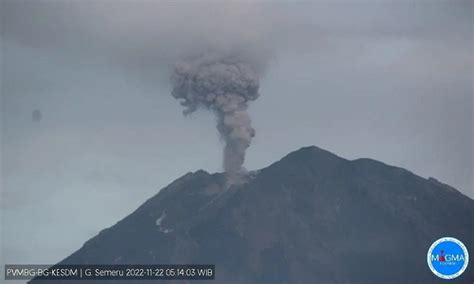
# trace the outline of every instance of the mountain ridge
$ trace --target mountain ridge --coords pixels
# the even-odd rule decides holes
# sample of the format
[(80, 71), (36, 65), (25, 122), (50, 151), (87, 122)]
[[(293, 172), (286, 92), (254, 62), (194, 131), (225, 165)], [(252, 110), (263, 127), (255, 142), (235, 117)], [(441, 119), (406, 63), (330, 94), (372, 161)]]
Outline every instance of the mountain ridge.
[[(59, 263), (66, 264), (99, 264), (204, 263), (216, 264), (216, 283), (443, 283), (429, 271), (426, 261), (427, 249), (435, 239), (449, 235), (456, 236), (471, 248), (473, 236), (474, 201), (457, 190), (432, 179), (425, 179), (407, 170), (367, 158), (347, 160), (313, 145), (292, 152), (267, 167), (249, 173), (243, 183), (227, 187), (225, 174), (202, 171), (190, 172), (175, 180), (126, 217), (88, 241), (77, 251)], [(469, 267), (464, 274), (451, 283), (470, 283), (473, 278), (473, 269)], [(405, 259), (404, 252), (410, 253), (410, 259)], [(385, 264), (393, 268), (387, 270)]]

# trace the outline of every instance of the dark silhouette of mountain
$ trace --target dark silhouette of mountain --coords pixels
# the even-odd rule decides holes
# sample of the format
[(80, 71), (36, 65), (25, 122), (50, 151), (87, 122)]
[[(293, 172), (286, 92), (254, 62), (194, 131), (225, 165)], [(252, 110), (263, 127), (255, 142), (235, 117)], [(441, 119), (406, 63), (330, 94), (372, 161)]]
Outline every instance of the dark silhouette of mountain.
[[(148, 200), (133, 213), (88, 241), (77, 251), (62, 261), (61, 264), (216, 264), (216, 280), (209, 283), (444, 283), (474, 283), (474, 270), (472, 262), (461, 277), (449, 281), (438, 278), (429, 270), (426, 259), (428, 248), (436, 239), (447, 236), (458, 238), (469, 248), (473, 248), (473, 229), (474, 201), (451, 187), (435, 180), (422, 178), (404, 169), (387, 165), (371, 159), (346, 160), (316, 147), (306, 147), (291, 153), (279, 161), (261, 170), (249, 173), (242, 184), (226, 188), (224, 174), (210, 174), (202, 170), (187, 174), (175, 181)], [(184, 281), (173, 281), (169, 283), (189, 283)]]

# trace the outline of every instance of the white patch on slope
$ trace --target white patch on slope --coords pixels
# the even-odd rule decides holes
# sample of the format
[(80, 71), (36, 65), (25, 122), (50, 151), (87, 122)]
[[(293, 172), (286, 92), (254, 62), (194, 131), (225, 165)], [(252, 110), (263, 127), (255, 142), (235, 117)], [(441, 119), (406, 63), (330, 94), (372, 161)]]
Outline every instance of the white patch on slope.
[(156, 224), (159, 228), (160, 232), (167, 233), (169, 233), (173, 231), (174, 230), (165, 228), (161, 225), (163, 220), (166, 218), (166, 211), (163, 211), (163, 212), (160, 217), (156, 220)]
[(255, 179), (260, 172), (260, 170), (256, 170), (248, 172), (247, 176), (249, 180)]

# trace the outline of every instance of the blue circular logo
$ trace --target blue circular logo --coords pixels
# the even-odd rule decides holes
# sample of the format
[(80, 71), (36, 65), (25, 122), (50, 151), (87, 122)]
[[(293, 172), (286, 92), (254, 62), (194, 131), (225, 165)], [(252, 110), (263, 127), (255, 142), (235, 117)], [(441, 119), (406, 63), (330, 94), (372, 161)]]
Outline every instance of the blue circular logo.
[(445, 237), (435, 241), (428, 250), (427, 259), (428, 265), (432, 272), (437, 276), (444, 279), (453, 279), (461, 275), (467, 267), (469, 260), (469, 255), (467, 249), (463, 243), (455, 238), (449, 237)]

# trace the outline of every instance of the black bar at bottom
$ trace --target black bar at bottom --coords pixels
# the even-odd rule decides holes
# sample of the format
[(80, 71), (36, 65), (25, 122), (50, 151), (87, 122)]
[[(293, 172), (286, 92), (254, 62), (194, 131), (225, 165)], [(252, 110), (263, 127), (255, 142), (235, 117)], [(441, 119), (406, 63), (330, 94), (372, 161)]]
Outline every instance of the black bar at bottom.
[(215, 265), (199, 264), (189, 264), (177, 265), (161, 264), (159, 265), (5, 265), (5, 280), (28, 280), (32, 279), (37, 280), (215, 280)]

